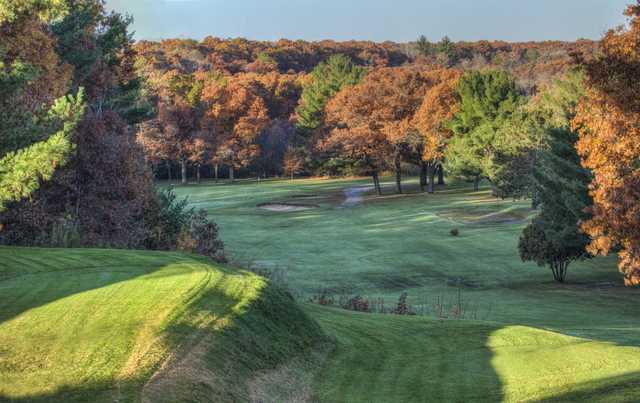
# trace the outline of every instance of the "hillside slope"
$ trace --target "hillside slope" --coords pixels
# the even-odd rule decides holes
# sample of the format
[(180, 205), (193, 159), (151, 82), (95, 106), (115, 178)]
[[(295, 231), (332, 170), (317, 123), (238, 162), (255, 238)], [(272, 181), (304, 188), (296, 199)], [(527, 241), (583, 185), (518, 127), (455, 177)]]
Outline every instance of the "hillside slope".
[(640, 402), (640, 348), (636, 346), (572, 336), (533, 327), (467, 320), (440, 320), (422, 317), (409, 317), (358, 313), (310, 305), (305, 308), (337, 342), (337, 347), (327, 356), (326, 365), (318, 375), (314, 387), (318, 401), (329, 402), (371, 403), (402, 402)]
[(296, 357), (304, 357), (326, 341), (318, 325), (302, 312), (288, 294), (273, 288), (264, 279), (249, 273), (213, 265), (199, 258), (180, 254), (98, 250), (59, 250), (0, 248), (0, 401), (63, 401), (67, 402), (126, 401), (249, 401), (249, 384), (264, 371), (278, 368)]

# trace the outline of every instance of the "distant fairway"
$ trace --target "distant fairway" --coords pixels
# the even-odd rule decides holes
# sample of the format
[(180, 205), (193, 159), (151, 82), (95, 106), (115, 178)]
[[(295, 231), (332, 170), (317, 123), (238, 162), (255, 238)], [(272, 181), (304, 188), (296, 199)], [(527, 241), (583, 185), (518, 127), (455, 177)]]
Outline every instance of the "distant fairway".
[[(370, 184), (368, 180), (301, 180), (225, 185), (209, 185), (177, 187), (178, 194), (189, 198), (194, 206), (207, 209), (219, 225), (229, 253), (238, 262), (257, 266), (286, 268), (287, 283), (293, 290), (307, 296), (325, 288), (339, 293), (345, 288), (355, 294), (384, 298), (387, 303), (394, 304), (401, 293), (406, 290), (412, 303), (430, 308), (436, 298), (454, 299), (459, 286), (467, 304), (477, 310), (477, 317), (494, 321), (558, 329), (570, 335), (598, 335), (602, 328), (607, 340), (640, 342), (637, 330), (639, 318), (634, 300), (640, 297), (638, 289), (624, 289), (614, 256), (571, 264), (567, 284), (559, 285), (554, 282), (549, 270), (520, 260), (517, 250), (518, 237), (531, 211), (529, 201), (514, 202), (492, 198), (488, 189), (475, 193), (465, 184), (450, 186), (434, 195), (422, 194), (395, 195), (393, 187), (388, 186), (386, 195), (380, 199), (367, 193), (362, 203), (349, 207), (343, 206), (348, 189)], [(320, 205), (312, 210), (284, 213), (266, 211), (256, 207), (261, 203), (292, 202)], [(453, 238), (449, 232), (456, 227), (461, 235)]]

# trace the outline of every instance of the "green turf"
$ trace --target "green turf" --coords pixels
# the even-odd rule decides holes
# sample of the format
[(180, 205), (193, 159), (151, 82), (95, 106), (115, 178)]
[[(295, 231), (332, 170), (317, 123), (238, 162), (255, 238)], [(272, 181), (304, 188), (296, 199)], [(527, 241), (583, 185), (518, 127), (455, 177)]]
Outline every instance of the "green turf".
[[(191, 186), (179, 187), (178, 193), (190, 196), (193, 205), (207, 208), (218, 222), (229, 253), (235, 262), (269, 269), (302, 300), (303, 309), (278, 288), (245, 271), (214, 265), (192, 255), (127, 251), (0, 248), (0, 400), (17, 401), (281, 402), (290, 401), (352, 402), (471, 401), (571, 401), (640, 402), (640, 323), (637, 312), (640, 290), (624, 288), (612, 257), (572, 265), (568, 285), (555, 284), (547, 270), (518, 261), (516, 239), (530, 212), (526, 203), (495, 200), (486, 189), (476, 194), (463, 185), (449, 187), (435, 195), (366, 196), (362, 205), (344, 208), (344, 190), (369, 183), (361, 180), (337, 181), (306, 180)], [(321, 288), (340, 292), (347, 287), (349, 293), (384, 299), (389, 308), (405, 290), (416, 310), (425, 316), (404, 317), (350, 312), (304, 302)], [(319, 206), (310, 210), (292, 213), (269, 212), (255, 207), (266, 202), (292, 202)], [(460, 297), (471, 320), (437, 319), (435, 302), (444, 302), (443, 316), (452, 316), (449, 310)], [(452, 228), (460, 229), (459, 237), (449, 235)]]
[[(443, 324), (427, 317), (405, 318), (337, 312), (313, 306), (308, 308), (327, 332), (335, 336), (339, 345), (328, 361), (316, 389), (324, 401), (456, 401), (593, 400), (632, 401), (640, 399), (640, 322), (637, 311), (640, 290), (624, 288), (613, 257), (575, 263), (570, 268), (568, 284), (554, 284), (549, 270), (519, 261), (516, 241), (531, 212), (527, 201), (515, 202), (494, 199), (487, 188), (475, 193), (465, 185), (449, 186), (434, 195), (414, 194), (395, 196), (389, 186), (383, 198), (367, 195), (361, 205), (343, 209), (344, 189), (369, 183), (364, 180), (296, 180), (178, 187), (179, 195), (188, 195), (195, 206), (206, 208), (219, 224), (230, 255), (238, 262), (286, 271), (286, 283), (303, 300), (323, 289), (383, 299), (389, 307), (404, 290), (418, 312), (434, 317), (437, 300), (451, 308), (460, 292), (469, 316), (485, 321), (447, 321)], [(255, 206), (270, 202), (292, 202), (318, 205), (316, 209), (291, 213), (268, 212)], [(455, 227), (461, 232), (457, 238), (449, 234)]]
[(0, 248), (0, 401), (99, 401), (241, 401), (249, 399), (248, 382), (262, 371), (271, 370), (323, 343), (325, 339), (318, 326), (305, 315), (288, 295), (268, 285), (262, 278), (246, 272), (212, 265), (201, 259), (179, 254), (92, 250), (57, 250)]
[(426, 318), (356, 313), (315, 306), (306, 308), (338, 342), (315, 386), (319, 400), (331, 402), (443, 402), (498, 401), (517, 402), (550, 400), (569, 401), (634, 402), (640, 400), (640, 348), (573, 337), (530, 327), (505, 325), (499, 323), (462, 320), (439, 320)]
[[(451, 301), (457, 298), (457, 288), (461, 287), (464, 301), (477, 318), (507, 323), (557, 328), (581, 337), (601, 326), (615, 341), (626, 341), (626, 328), (632, 341), (637, 341), (638, 319), (636, 306), (628, 301), (640, 296), (637, 290), (623, 288), (614, 257), (574, 263), (569, 268), (568, 285), (557, 285), (548, 269), (520, 261), (517, 250), (518, 237), (529, 213), (529, 202), (502, 201), (491, 197), (488, 188), (474, 194), (467, 186), (452, 186), (434, 195), (413, 194), (397, 197), (390, 188), (382, 199), (369, 195), (361, 206), (342, 209), (343, 189), (369, 183), (365, 180), (347, 181), (300, 180), (230, 185), (202, 185), (176, 188), (179, 195), (187, 195), (195, 206), (206, 208), (220, 226), (223, 239), (232, 258), (243, 265), (277, 267), (286, 272), (287, 283), (293, 291), (308, 296), (324, 288), (340, 293), (346, 288), (350, 293), (384, 298), (387, 304), (393, 304), (404, 290), (413, 304), (430, 312), (438, 298)], [(321, 206), (316, 209), (292, 213), (278, 213), (261, 210), (255, 206), (264, 202), (293, 201)], [(456, 227), (461, 235), (453, 238), (449, 232)], [(612, 337), (609, 326), (621, 329)]]

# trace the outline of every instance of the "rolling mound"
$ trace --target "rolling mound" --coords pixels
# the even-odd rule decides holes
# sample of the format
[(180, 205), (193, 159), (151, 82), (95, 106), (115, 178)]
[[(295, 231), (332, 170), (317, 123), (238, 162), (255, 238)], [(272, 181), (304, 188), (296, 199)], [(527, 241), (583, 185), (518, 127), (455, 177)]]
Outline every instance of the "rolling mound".
[(327, 363), (316, 378), (315, 397), (322, 402), (378, 403), (399, 402), (638, 402), (640, 398), (640, 347), (586, 337), (577, 337), (546, 329), (484, 321), (462, 320), (442, 320), (430, 318), (360, 313), (310, 305), (305, 308), (336, 341), (336, 348), (327, 356)]
[(208, 260), (184, 254), (101, 250), (61, 250), (0, 248), (0, 401), (63, 401), (67, 402), (134, 401), (248, 401), (257, 379), (263, 379), (265, 371), (272, 371), (317, 352), (327, 341), (318, 325), (305, 314), (288, 294), (271, 286), (263, 278), (247, 272), (211, 264)]

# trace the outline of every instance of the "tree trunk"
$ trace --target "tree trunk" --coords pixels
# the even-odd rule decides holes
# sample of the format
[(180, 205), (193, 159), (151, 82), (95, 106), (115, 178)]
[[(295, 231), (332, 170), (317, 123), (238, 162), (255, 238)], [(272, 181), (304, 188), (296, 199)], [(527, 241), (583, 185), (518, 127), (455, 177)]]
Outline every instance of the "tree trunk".
[(480, 179), (479, 175), (474, 178), (474, 191), (479, 191)]
[(395, 168), (395, 172), (397, 191), (400, 195), (403, 193), (402, 189), (401, 164), (401, 160), (399, 155), (396, 155), (395, 162), (394, 160)]
[(167, 173), (168, 175), (168, 181), (171, 182), (172, 178), (171, 167), (171, 163), (168, 159), (166, 162)]
[(229, 167), (229, 179), (231, 183), (234, 183), (235, 181), (234, 172), (234, 168), (231, 164)]
[(433, 163), (429, 162), (427, 165), (428, 186), (428, 193), (432, 193), (431, 194), (435, 192), (435, 166)]
[(219, 164), (214, 164), (214, 172), (215, 182), (218, 183), (219, 179)]
[(421, 192), (425, 192), (425, 191), (427, 184), (427, 164), (425, 161), (421, 161), (420, 166), (420, 186)]
[(377, 170), (376, 172), (375, 170), (372, 174), (374, 185), (374, 187), (378, 195), (382, 195), (382, 193), (379, 178)]
[(500, 191), (495, 184), (491, 183), (492, 195), (493, 196), (497, 198), (500, 197)]
[(444, 168), (442, 164), (439, 164), (437, 172), (438, 172), (438, 185), (441, 186), (445, 186), (444, 172)]
[(181, 160), (181, 180), (182, 184), (186, 184), (187, 182), (187, 164), (186, 160)]
[(551, 268), (553, 275), (555, 281), (562, 283), (564, 283), (569, 263), (568, 261), (559, 261), (551, 263)]
[(198, 164), (196, 166), (196, 179), (198, 184), (200, 184), (201, 180), (201, 166), (202, 165)]

